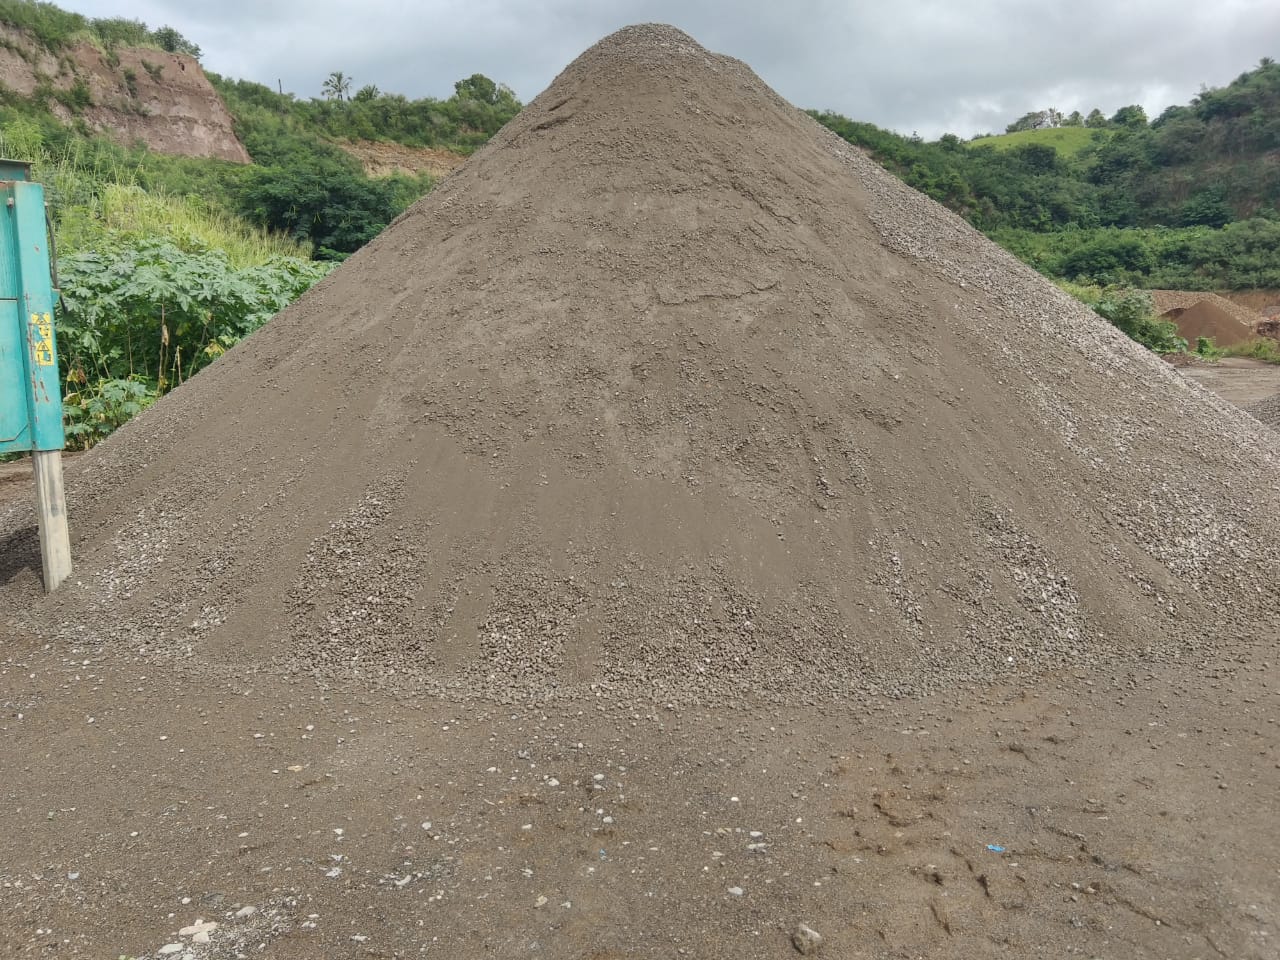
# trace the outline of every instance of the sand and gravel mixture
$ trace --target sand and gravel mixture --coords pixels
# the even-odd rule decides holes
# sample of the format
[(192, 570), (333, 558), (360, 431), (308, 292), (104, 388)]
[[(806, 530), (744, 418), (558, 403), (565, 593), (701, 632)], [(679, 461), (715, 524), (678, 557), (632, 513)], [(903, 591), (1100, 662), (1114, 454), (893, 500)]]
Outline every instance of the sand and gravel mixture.
[[(1275, 460), (1252, 421), (1180, 377), (939, 206), (916, 194), (777, 97), (741, 62), (708, 53), (679, 31), (643, 27), (615, 34), (584, 53), (476, 157), (301, 301), (69, 470), (78, 573), (57, 600), (32, 605), (39, 631), (91, 640), (152, 657), (240, 663), (462, 697), (547, 697), (588, 690), (699, 700), (756, 695), (783, 703), (917, 691), (1126, 653), (1185, 654), (1237, 636), (1275, 609), (1276, 486), (1239, 483), (1241, 467), (1274, 476)], [(0, 534), (18, 560), (33, 563), (32, 516), (17, 507), (0, 518)], [(37, 592), (33, 567), (8, 590)]]

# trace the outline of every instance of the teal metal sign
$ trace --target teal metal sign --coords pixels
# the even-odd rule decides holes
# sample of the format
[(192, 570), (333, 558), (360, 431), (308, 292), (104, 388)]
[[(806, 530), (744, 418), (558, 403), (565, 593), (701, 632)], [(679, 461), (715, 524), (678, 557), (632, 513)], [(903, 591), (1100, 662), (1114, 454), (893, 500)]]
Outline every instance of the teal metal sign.
[(27, 182), (19, 166), (0, 160), (0, 176), (16, 178), (0, 181), (0, 300), (0, 452), (62, 450), (65, 442), (54, 324), (54, 294), (51, 279), (50, 240), (42, 185)]

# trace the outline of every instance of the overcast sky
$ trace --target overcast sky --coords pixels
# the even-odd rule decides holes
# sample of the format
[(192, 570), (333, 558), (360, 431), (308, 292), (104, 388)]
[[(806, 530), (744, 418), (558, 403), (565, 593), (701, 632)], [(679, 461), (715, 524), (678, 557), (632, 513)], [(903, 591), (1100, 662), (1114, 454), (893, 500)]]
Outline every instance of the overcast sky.
[(523, 102), (532, 99), (582, 50), (622, 25), (650, 21), (674, 23), (709, 49), (743, 59), (778, 92), (801, 108), (826, 108), (908, 134), (1002, 132), (1005, 125), (1033, 108), (1101, 109), (1109, 115), (1125, 104), (1141, 103), (1153, 117), (1172, 103), (1186, 103), (1203, 85), (1222, 86), (1267, 55), (1280, 60), (1280, 0), (773, 0), (524, 0), (60, 0), (60, 5), (94, 17), (124, 16), (175, 28), (203, 48), (206, 69), (275, 86), (302, 97), (318, 96), (325, 76), (337, 69), (348, 74), (357, 88), (366, 84), (412, 97), (451, 95), (454, 80), (479, 72), (512, 87)]

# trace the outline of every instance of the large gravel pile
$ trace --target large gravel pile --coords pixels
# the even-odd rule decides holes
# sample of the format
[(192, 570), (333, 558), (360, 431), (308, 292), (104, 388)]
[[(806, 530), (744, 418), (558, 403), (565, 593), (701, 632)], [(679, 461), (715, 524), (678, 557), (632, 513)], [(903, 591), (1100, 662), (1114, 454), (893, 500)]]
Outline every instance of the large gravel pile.
[[(36, 575), (10, 559), (4, 601), (28, 629), (115, 645), (126, 655), (254, 665), (463, 696), (543, 696), (571, 690), (677, 699), (754, 695), (785, 701), (910, 692), (1122, 655), (1168, 656), (1251, 637), (1276, 606), (1276, 462), (1255, 421), (1180, 377), (941, 208), (903, 185), (776, 96), (743, 63), (709, 53), (672, 27), (624, 29), (588, 50), (479, 154), (297, 305), (79, 462), (69, 477), (79, 572), (56, 601), (35, 603)], [(0, 522), (12, 558), (33, 558), (30, 514), (14, 508)]]

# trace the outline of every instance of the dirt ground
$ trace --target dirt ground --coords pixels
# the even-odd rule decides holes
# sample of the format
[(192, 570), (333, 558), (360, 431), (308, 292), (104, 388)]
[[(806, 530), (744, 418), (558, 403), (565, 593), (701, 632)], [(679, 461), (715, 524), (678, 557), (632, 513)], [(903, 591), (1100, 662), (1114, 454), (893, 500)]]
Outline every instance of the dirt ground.
[[(119, 658), (10, 639), (0, 655), (0, 764), (6, 829), (0, 837), (0, 955), (16, 958), (152, 956), (164, 948), (188, 957), (788, 957), (801, 922), (822, 935), (821, 955), (858, 958), (1033, 957), (1274, 958), (1280, 911), (1280, 840), (1273, 811), (1280, 785), (1274, 637), (1259, 637), (1256, 648), (1226, 662), (1084, 671), (1037, 678), (1017, 674), (991, 689), (914, 702), (878, 702), (832, 710), (705, 710), (662, 705), (627, 714), (586, 701), (539, 709), (403, 701), (244, 674), (209, 675), (119, 664)], [(179, 934), (202, 920), (218, 924), (211, 932)]]
[(0, 463), (0, 501), (22, 495), (27, 488), (23, 485), (33, 483), (32, 468), (29, 459), (4, 463)]
[(1280, 366), (1253, 359), (1229, 357), (1210, 363), (1179, 367), (1179, 372), (1195, 380), (1230, 402), (1242, 407), (1247, 407), (1280, 393)]

